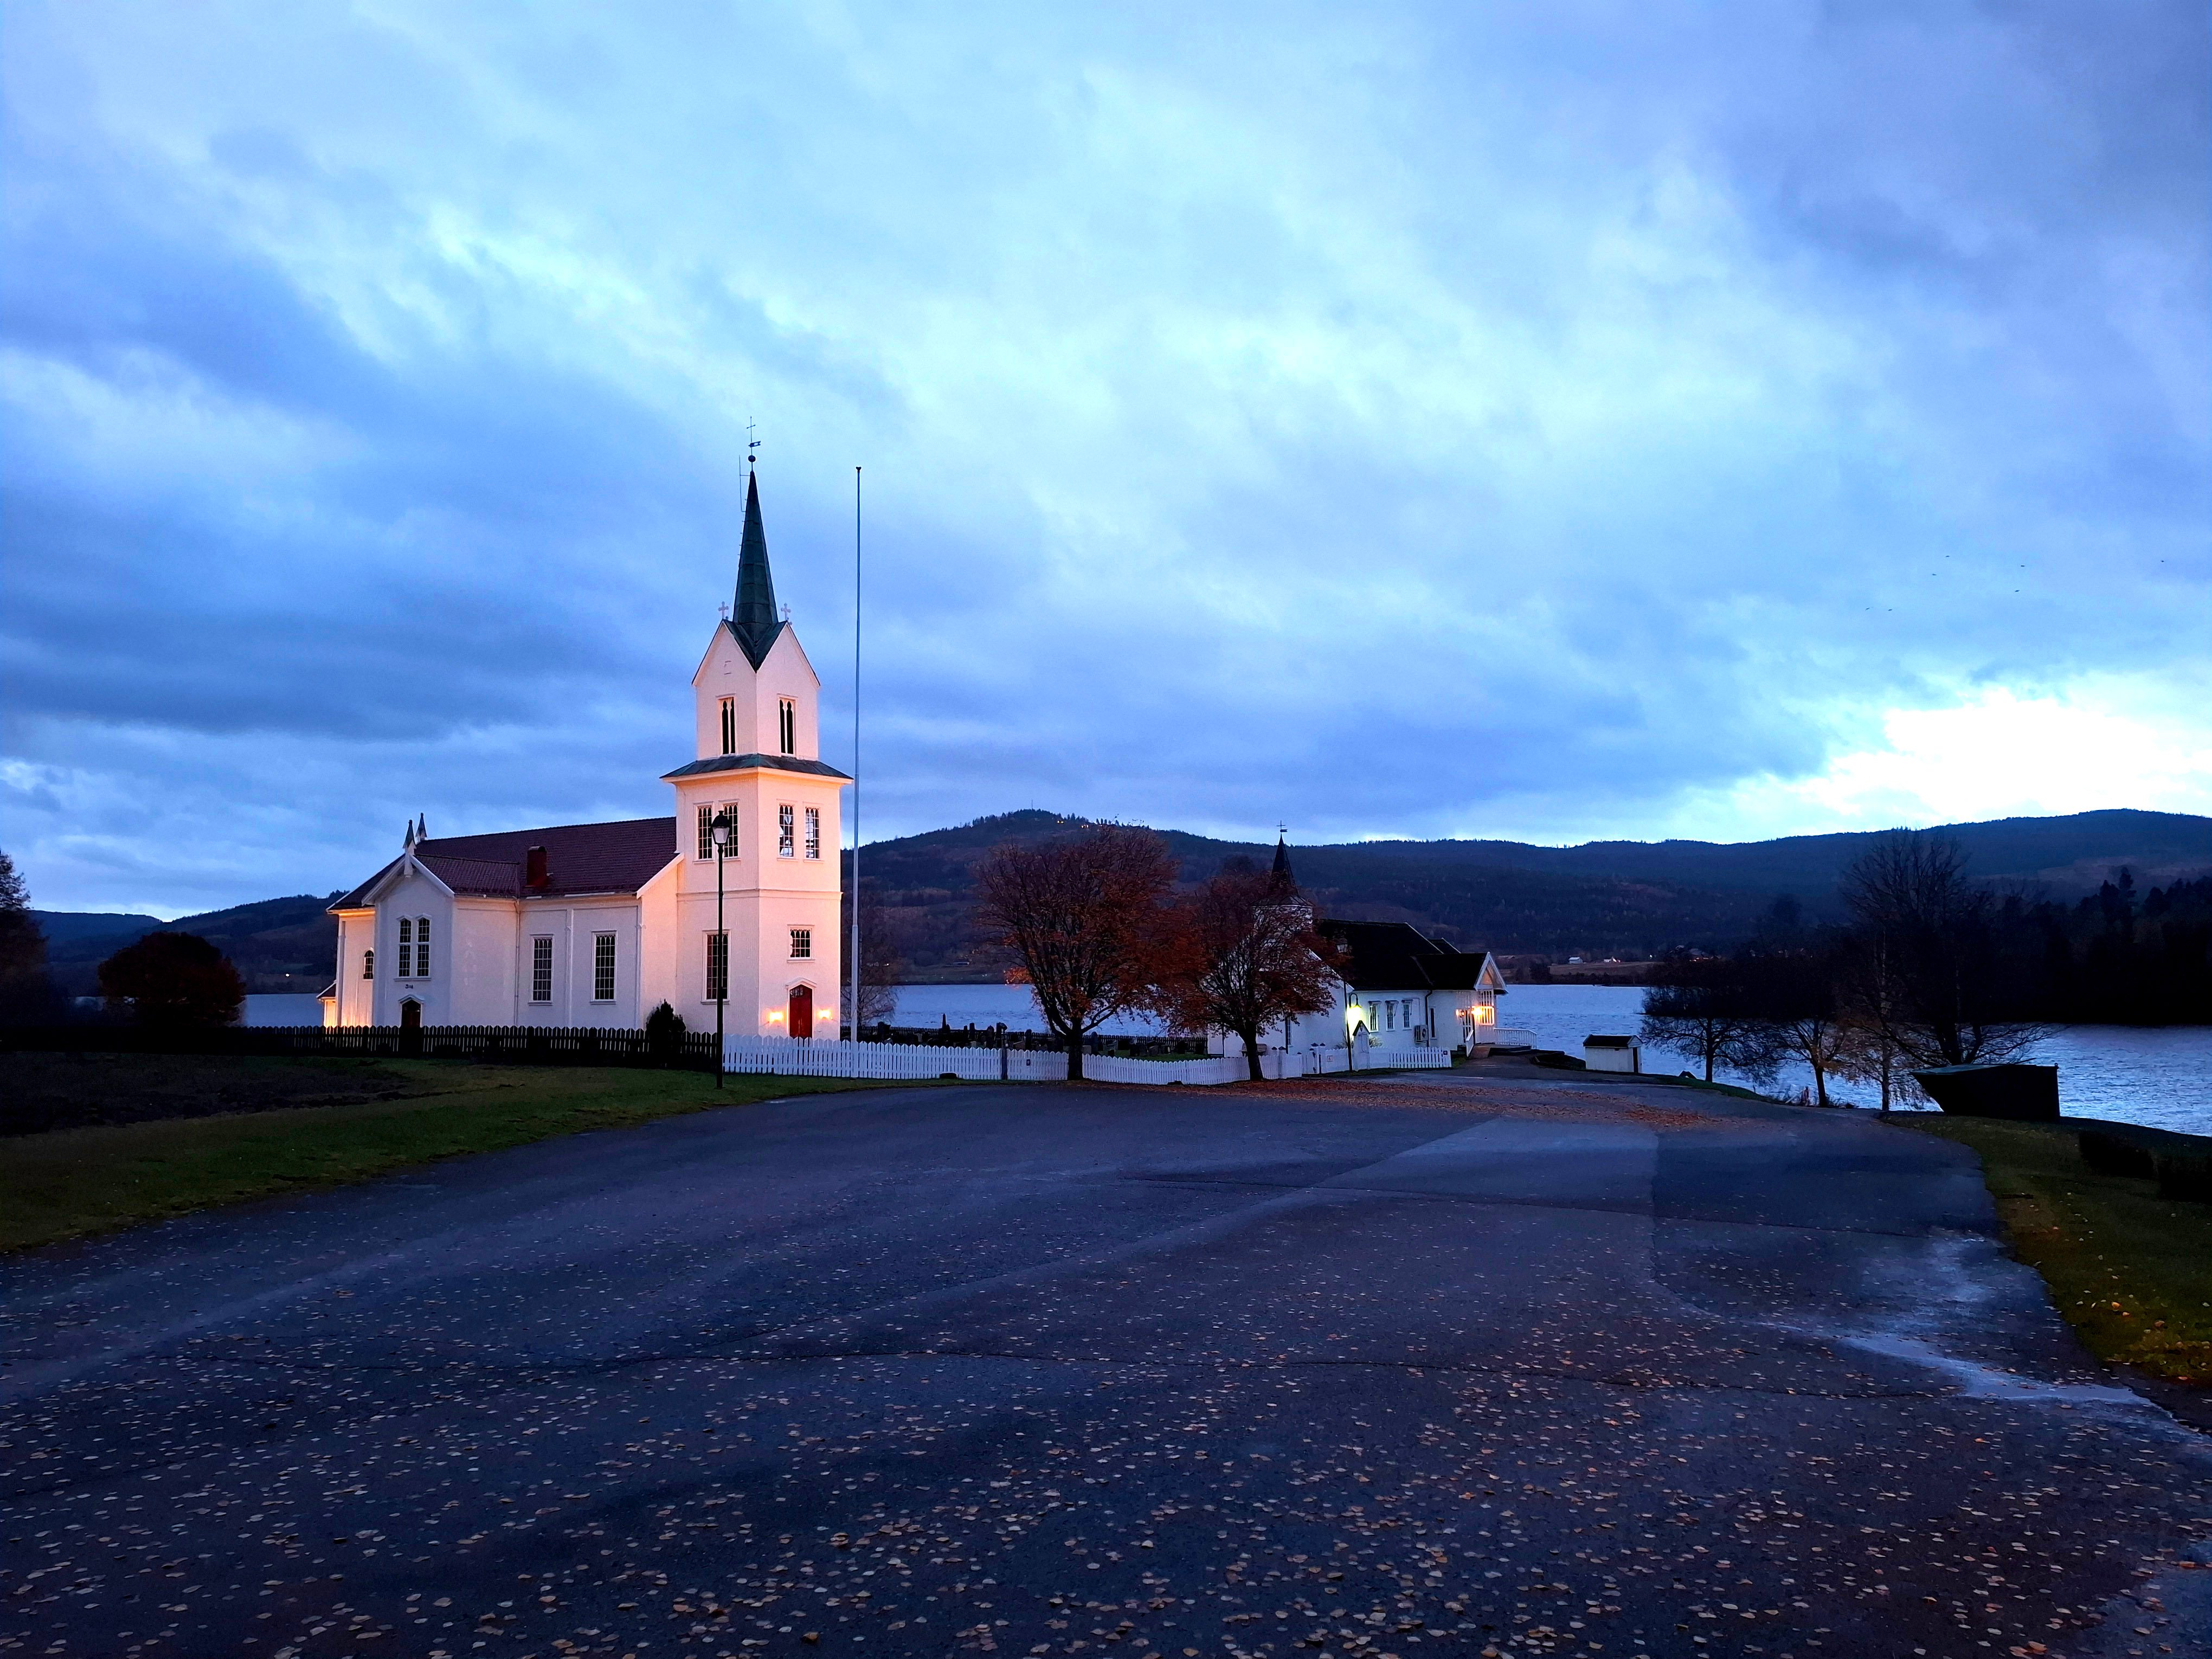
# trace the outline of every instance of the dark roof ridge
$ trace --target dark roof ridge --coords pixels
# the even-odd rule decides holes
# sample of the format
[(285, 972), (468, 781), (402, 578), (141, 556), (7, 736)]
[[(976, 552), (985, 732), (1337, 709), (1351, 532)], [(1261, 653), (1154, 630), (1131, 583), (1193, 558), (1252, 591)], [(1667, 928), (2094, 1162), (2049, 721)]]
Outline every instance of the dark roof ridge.
[[(678, 856), (677, 819), (672, 817), (548, 826), (429, 839), (415, 843), (410, 850), (420, 864), (455, 891), (481, 896), (521, 896), (523, 868), (532, 847), (547, 849), (550, 881), (529, 897), (636, 891)], [(365, 908), (368, 896), (401, 861), (396, 859), (327, 907), (331, 911)]]
[(711, 757), (694, 761), (661, 775), (665, 781), (720, 772), (760, 768), (848, 781), (849, 775), (823, 762), (791, 756), (772, 756), (762, 753)]

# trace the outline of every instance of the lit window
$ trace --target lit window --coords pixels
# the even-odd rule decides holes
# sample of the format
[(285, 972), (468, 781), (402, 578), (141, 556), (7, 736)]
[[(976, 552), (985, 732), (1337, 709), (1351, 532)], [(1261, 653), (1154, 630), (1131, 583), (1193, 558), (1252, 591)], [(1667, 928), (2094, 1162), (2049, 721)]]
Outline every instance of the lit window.
[(374, 980), (374, 964), (375, 952), (372, 947), (364, 951), (362, 957), (362, 967), (361, 977), (364, 980)]
[(790, 929), (791, 957), (794, 959), (811, 959), (811, 928), (793, 927)]
[(611, 933), (595, 933), (593, 985), (593, 1000), (601, 1002), (612, 1001), (616, 995), (617, 935)]
[(727, 994), (728, 938), (726, 933), (714, 933), (706, 935), (706, 981), (705, 1000), (714, 1002), (726, 1000)]
[(792, 698), (779, 699), (779, 729), (781, 752), (787, 755), (796, 754), (796, 703)]
[(788, 858), (794, 855), (795, 826), (795, 808), (789, 805), (779, 805), (778, 854), (780, 857)]
[(554, 949), (554, 939), (550, 936), (535, 936), (532, 940), (531, 1000), (534, 1003), (549, 1003), (552, 1000)]
[(737, 753), (737, 715), (734, 698), (725, 697), (720, 701), (720, 753), (726, 756)]
[(726, 811), (728, 814), (728, 837), (723, 850), (724, 858), (736, 858), (738, 853), (738, 815), (733, 804), (726, 803), (720, 806), (707, 805), (697, 807), (697, 858), (702, 860), (713, 860), (715, 853), (712, 832), (713, 819), (717, 811)]
[(821, 817), (819, 808), (809, 807), (805, 810), (805, 834), (804, 855), (807, 860), (819, 860), (821, 854)]

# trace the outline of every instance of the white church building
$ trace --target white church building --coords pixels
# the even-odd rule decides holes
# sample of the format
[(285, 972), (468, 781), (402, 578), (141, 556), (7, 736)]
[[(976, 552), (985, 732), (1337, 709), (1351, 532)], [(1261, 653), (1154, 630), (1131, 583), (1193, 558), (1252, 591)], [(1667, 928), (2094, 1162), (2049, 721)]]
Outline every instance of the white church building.
[[(1316, 931), (1335, 943), (1341, 957), (1330, 979), (1331, 1005), (1322, 1011), (1287, 1019), (1262, 1036), (1262, 1049), (1358, 1047), (1364, 1051), (1462, 1048), (1471, 1053), (1529, 1046), (1530, 1033), (1498, 1025), (1498, 997), (1506, 994), (1505, 979), (1494, 955), (1486, 950), (1463, 951), (1425, 935), (1409, 923), (1316, 917), (1305, 900), (1295, 898)], [(1286, 894), (1297, 891), (1286, 843), (1278, 842), (1271, 874)], [(1209, 1032), (1211, 1052), (1242, 1055), (1243, 1042), (1232, 1033)]]
[[(468, 1025), (634, 1028), (665, 1000), (694, 1030), (712, 1028), (718, 997), (732, 1035), (836, 1036), (839, 1019), (841, 791), (850, 779), (819, 758), (819, 679), (775, 600), (756, 483), (749, 475), (735, 608), (717, 627), (693, 678), (696, 757), (662, 775), (673, 790), (674, 816), (433, 838), (421, 820), (410, 825), (400, 855), (331, 907), (338, 921), (336, 980), (324, 998), (325, 1024), (343, 1026)], [(720, 853), (724, 929), (716, 931), (717, 848), (710, 826), (725, 813), (729, 830)]]

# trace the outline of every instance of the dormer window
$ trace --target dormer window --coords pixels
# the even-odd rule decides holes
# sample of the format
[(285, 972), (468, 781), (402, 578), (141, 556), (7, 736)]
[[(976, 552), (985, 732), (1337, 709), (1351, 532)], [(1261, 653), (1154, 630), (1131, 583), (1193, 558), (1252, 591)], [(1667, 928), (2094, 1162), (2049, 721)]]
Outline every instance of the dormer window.
[(725, 697), (720, 700), (720, 754), (726, 756), (737, 753), (737, 720), (736, 700), (732, 697)]
[(797, 718), (795, 700), (782, 697), (779, 702), (779, 737), (781, 754), (796, 755), (796, 726)]

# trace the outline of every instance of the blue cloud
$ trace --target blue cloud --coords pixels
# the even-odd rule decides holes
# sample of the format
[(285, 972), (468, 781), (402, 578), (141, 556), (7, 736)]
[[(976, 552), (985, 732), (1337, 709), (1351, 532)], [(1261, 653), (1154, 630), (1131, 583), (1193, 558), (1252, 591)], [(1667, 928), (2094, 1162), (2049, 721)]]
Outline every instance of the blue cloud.
[(178, 908), (354, 880), (416, 809), (453, 830), (660, 809), (656, 777), (684, 744), (684, 682), (730, 580), (746, 423), (760, 422), (777, 579), (847, 729), (851, 464), (869, 468), (869, 825), (888, 834), (1030, 802), (1218, 829), (1419, 834), (1753, 833), (1730, 791), (1817, 775), (1894, 708), (1938, 706), (1973, 689), (2183, 672), (2212, 576), (2205, 17), (2196, 5), (1828, 7), (1807, 2), (1665, 12), (1597, 3), (1532, 14), (1433, 8), (901, 11), (698, 6), (682, 15), (416, 6), (223, 20), (147, 8), (125, 28), (66, 6), (19, 6), (4, 41), (7, 269), (0, 276), (0, 419), (6, 422), (4, 833), (44, 903)]

